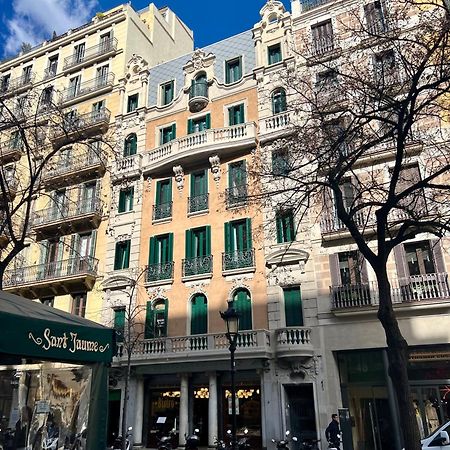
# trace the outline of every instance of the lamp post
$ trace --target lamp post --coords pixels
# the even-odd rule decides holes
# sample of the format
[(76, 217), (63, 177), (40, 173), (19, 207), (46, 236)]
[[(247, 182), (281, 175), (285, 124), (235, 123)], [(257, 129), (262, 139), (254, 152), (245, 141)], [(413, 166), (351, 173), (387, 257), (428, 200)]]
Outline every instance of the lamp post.
[(233, 302), (231, 299), (228, 303), (228, 309), (224, 312), (220, 312), (221, 318), (225, 321), (227, 328), (226, 336), (229, 342), (229, 346), (231, 365), (231, 398), (232, 420), (231, 450), (235, 450), (236, 446), (236, 405), (235, 372), (236, 371), (235, 366), (234, 354), (236, 349), (239, 326), (239, 315), (233, 306)]

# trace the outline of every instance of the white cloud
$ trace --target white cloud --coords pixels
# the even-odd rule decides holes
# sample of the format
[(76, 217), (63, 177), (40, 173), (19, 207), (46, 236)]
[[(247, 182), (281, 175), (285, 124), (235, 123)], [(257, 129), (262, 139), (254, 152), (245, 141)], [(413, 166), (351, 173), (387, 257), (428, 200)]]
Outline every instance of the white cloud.
[(5, 20), (6, 28), (4, 34), (4, 50), (5, 56), (14, 55), (19, 51), (22, 43), (25, 42), (35, 45), (44, 40), (51, 38), (54, 30), (58, 34), (63, 33), (69, 29), (77, 27), (90, 20), (96, 11), (94, 10), (98, 5), (97, 0), (13, 0), (12, 6), (13, 16)]

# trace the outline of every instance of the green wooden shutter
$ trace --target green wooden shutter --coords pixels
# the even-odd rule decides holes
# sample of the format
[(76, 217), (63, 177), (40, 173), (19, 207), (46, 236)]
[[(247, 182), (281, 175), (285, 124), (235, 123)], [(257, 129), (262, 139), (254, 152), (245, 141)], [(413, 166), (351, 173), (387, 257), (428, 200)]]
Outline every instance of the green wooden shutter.
[(188, 119), (188, 127), (187, 125), (188, 130), (188, 134), (192, 134), (194, 131), (194, 124), (192, 119)]
[(123, 342), (124, 337), (125, 321), (125, 310), (124, 308), (122, 309), (114, 310), (114, 328), (116, 331), (116, 340), (119, 342)]
[(226, 253), (230, 253), (232, 250), (232, 243), (231, 245), (232, 238), (232, 234), (231, 236), (232, 229), (231, 224), (230, 222), (226, 222), (224, 225), (224, 235), (225, 251)]
[(121, 263), (121, 253), (120, 242), (117, 242), (115, 248), (115, 257), (114, 266), (114, 270), (118, 270), (122, 267), (120, 267)]
[(249, 219), (245, 219), (246, 223), (246, 240), (247, 248), (243, 250), (248, 250), (252, 249), (252, 234), (251, 223), (251, 219), (247, 218)]
[(191, 231), (190, 229), (185, 231), (185, 258), (187, 259), (191, 259), (192, 257), (192, 229)]
[(207, 256), (211, 255), (211, 226), (206, 226), (206, 254)]
[(177, 139), (176, 138), (176, 123), (175, 123), (173, 124), (172, 125), (171, 136), (171, 140)]
[(226, 84), (229, 84), (231, 79), (231, 66), (229, 62), (226, 63), (225, 76), (226, 80)]
[(244, 104), (240, 104), (239, 107), (239, 122), (240, 124), (245, 123), (245, 117), (244, 108)]
[(95, 252), (97, 235), (97, 230), (95, 230), (91, 232), (91, 239), (89, 252), (89, 256), (93, 257), (95, 256)]
[(150, 238), (149, 245), (149, 265), (156, 264), (158, 260), (157, 250), (157, 246), (156, 237), (155, 238), (154, 236)]
[(119, 213), (123, 213), (125, 210), (125, 205), (126, 199), (125, 190), (120, 190), (119, 195), (119, 202), (118, 211)]
[(207, 302), (206, 297), (202, 294), (196, 294), (192, 300), (191, 309), (191, 335), (202, 334), (207, 334)]
[(136, 134), (133, 134), (131, 138), (131, 144), (130, 155), (135, 155), (137, 152), (137, 138)]
[(288, 288), (283, 288), (285, 307), (285, 312), (286, 326), (303, 326), (303, 315), (302, 306), (300, 286), (296, 287)]
[(129, 209), (128, 209), (129, 211), (133, 210), (134, 206), (134, 187), (131, 187), (129, 193), (129, 206), (128, 204)]
[(206, 129), (210, 129), (211, 127), (211, 117), (210, 113), (207, 113), (205, 119), (205, 123)]
[(281, 212), (276, 215), (276, 223), (277, 239), (277, 243), (283, 243), (283, 224)]
[(162, 182), (160, 179), (156, 184), (156, 192), (155, 205), (157, 205), (157, 206), (161, 204), (161, 190)]
[(239, 62), (237, 68), (237, 79), (234, 81), (236, 81), (242, 78), (242, 70), (243, 72), (242, 63), (242, 58), (239, 58)]
[(163, 335), (166, 336), (167, 336), (168, 322), (168, 302), (166, 299), (164, 302), (164, 324)]
[(124, 249), (123, 264), (122, 268), (125, 269), (129, 268), (130, 252), (131, 245), (131, 241), (129, 240), (127, 240), (125, 244)]
[(145, 324), (144, 337), (145, 339), (149, 339), (154, 338), (154, 312), (152, 306), (152, 302), (148, 300), (146, 307), (146, 315)]
[(251, 300), (247, 290), (241, 289), (236, 292), (234, 296), (233, 306), (239, 314), (239, 329), (240, 331), (252, 329), (252, 321)]
[(168, 238), (168, 254), (167, 252), (168, 257), (168, 261), (166, 262), (170, 262), (173, 261), (173, 249), (174, 235), (173, 233), (169, 233)]
[(234, 109), (235, 108), (231, 107), (229, 109), (228, 107), (229, 122), (229, 126), (231, 126), (235, 125), (235, 120)]

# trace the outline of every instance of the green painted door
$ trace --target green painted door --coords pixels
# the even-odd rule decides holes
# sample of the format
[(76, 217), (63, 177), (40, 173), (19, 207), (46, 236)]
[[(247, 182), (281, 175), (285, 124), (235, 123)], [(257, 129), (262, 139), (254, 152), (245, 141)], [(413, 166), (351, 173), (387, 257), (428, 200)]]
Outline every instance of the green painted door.
[(194, 197), (206, 194), (207, 192), (207, 179), (206, 172), (205, 170), (200, 172), (194, 173), (191, 176), (191, 197)]
[(251, 232), (251, 219), (245, 219), (243, 220), (235, 221), (225, 224), (225, 245), (227, 253), (242, 252), (251, 249), (252, 245)]
[(196, 294), (192, 300), (191, 311), (191, 335), (202, 334), (207, 334), (207, 301), (206, 297), (202, 294)]
[(157, 182), (156, 191), (156, 205), (160, 205), (169, 203), (172, 199), (172, 186), (171, 179), (166, 179), (168, 180), (162, 180)]
[(153, 311), (152, 302), (148, 301), (146, 305), (146, 314), (145, 325), (144, 338), (146, 339), (150, 339), (155, 337), (154, 330), (154, 324)]
[(244, 289), (239, 289), (235, 294), (233, 298), (233, 305), (239, 315), (239, 329), (240, 331), (252, 329), (252, 320), (251, 299), (248, 291)]
[(285, 310), (286, 326), (303, 326), (303, 315), (302, 306), (300, 286), (295, 287), (285, 288), (283, 290), (284, 296)]

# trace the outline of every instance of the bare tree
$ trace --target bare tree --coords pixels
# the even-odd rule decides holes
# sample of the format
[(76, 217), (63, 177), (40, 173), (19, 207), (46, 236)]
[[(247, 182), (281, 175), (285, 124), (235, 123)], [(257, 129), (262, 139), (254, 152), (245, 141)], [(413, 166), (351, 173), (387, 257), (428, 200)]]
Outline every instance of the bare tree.
[[(110, 118), (108, 109), (102, 108), (82, 114), (64, 107), (61, 93), (54, 92), (51, 87), (33, 87), (34, 74), (26, 73), (20, 78), (11, 80), (3, 77), (0, 88), (0, 276), (0, 290), (4, 284), (4, 277), (6, 269), (22, 251), (27, 246), (36, 238), (33, 229), (36, 202), (45, 196), (55, 209), (59, 209), (62, 219), (65, 213), (60, 205), (53, 205), (52, 186), (47, 178), (63, 167), (78, 161), (80, 169), (95, 157), (106, 167), (106, 162), (115, 149), (111, 128), (108, 132)], [(77, 202), (67, 196), (64, 203), (64, 208), (78, 208)], [(69, 158), (63, 157), (63, 149), (69, 145), (73, 150)], [(76, 96), (74, 92), (64, 94), (69, 95)]]
[[(317, 25), (322, 29), (312, 29), (312, 45), (308, 39), (309, 31), (300, 29), (295, 37), (295, 70), (286, 70), (270, 80), (270, 90), (261, 84), (259, 93), (269, 101), (275, 81), (287, 94), (287, 110), (273, 117), (272, 129), (291, 123), (282, 138), (263, 147), (254, 175), (262, 180), (263, 190), (259, 196), (272, 209), (292, 208), (303, 223), (320, 219), (322, 232), (347, 232), (375, 273), (379, 300), (378, 316), (386, 336), (390, 376), (395, 388), (406, 450), (420, 450), (420, 438), (408, 378), (408, 345), (401, 331), (394, 311), (391, 284), (387, 268), (388, 257), (399, 244), (422, 233), (429, 233), (441, 239), (450, 229), (450, 150), (448, 142), (448, 95), (450, 90), (449, 19), (445, 8), (434, 3), (401, 0), (393, 2), (377, 2), (361, 7), (352, 5), (337, 16), (335, 30), (331, 29), (331, 22)], [(405, 287), (401, 294), (408, 301), (408, 292)], [(439, 290), (439, 280), (434, 287)]]

